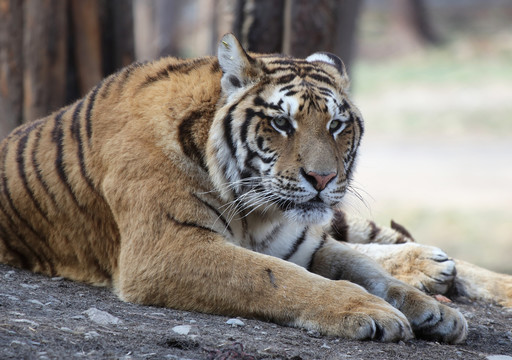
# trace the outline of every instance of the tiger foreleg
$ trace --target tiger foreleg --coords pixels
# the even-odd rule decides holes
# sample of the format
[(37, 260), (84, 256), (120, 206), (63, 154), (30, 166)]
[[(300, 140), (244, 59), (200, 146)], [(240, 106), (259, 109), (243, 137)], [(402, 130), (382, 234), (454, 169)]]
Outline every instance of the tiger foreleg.
[(125, 239), (122, 246), (116, 290), (123, 300), (145, 304), (153, 304), (184, 310), (270, 320), (280, 324), (318, 331), (323, 334), (353, 339), (374, 339), (386, 341), (396, 341), (410, 338), (412, 334), (407, 319), (399, 312), (382, 300), (368, 293), (358, 286), (347, 282), (333, 281), (309, 272), (303, 268), (275, 257), (265, 255), (228, 243), (220, 236), (211, 232), (183, 226), (179, 226), (162, 232), (162, 238), (142, 247), (139, 239)]
[(328, 243), (316, 253), (312, 263), (312, 271), (328, 278), (349, 280), (366, 288), (369, 292), (382, 298), (405, 314), (409, 321), (413, 330), (418, 336), (453, 343), (457, 343), (465, 339), (467, 332), (467, 324), (463, 316), (456, 310), (442, 304), (415, 288), (394, 278), (370, 258), (342, 243), (329, 238)]
[[(345, 281), (333, 281), (310, 272), (295, 264), (232, 244), (221, 235), (225, 228), (220, 222), (215, 222), (216, 216), (208, 207), (190, 195), (189, 188), (166, 183), (168, 175), (163, 168), (154, 168), (145, 175), (133, 176), (130, 172), (133, 167), (125, 167), (120, 174), (112, 174), (104, 179), (105, 192), (120, 232), (120, 249), (113, 283), (115, 290), (122, 300), (145, 304), (165, 306), (178, 309), (270, 320), (280, 324), (294, 326), (317, 331), (324, 334), (354, 339), (376, 339), (386, 341), (394, 341), (411, 338), (412, 332), (406, 317), (383, 300), (370, 294), (359, 286)], [(123, 196), (129, 188), (133, 196)], [(149, 163), (150, 156), (139, 156)]]

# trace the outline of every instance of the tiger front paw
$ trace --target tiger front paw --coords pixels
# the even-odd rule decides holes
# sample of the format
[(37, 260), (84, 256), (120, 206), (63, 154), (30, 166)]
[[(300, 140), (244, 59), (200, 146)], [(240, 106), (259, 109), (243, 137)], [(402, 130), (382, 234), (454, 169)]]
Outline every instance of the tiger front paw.
[(387, 300), (406, 315), (416, 336), (420, 338), (454, 344), (464, 341), (467, 336), (467, 323), (464, 317), (458, 310), (442, 304), (432, 298), (413, 288), (405, 284), (398, 283), (390, 287)]
[(357, 340), (373, 340), (387, 342), (396, 342), (402, 340), (407, 340), (413, 338), (413, 332), (410, 324), (405, 315), (398, 310), (379, 298), (361, 291), (360, 296), (352, 297), (347, 302), (342, 305), (338, 302), (330, 302), (323, 305), (314, 306), (295, 321), (294, 326), (305, 328), (309, 330), (314, 330), (326, 335), (344, 337), (342, 338)]

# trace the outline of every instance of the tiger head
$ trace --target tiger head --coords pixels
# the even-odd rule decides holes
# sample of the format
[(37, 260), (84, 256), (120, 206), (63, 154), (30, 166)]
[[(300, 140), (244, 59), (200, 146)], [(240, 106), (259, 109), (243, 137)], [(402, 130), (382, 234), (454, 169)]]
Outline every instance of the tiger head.
[(340, 203), (346, 193), (353, 170), (358, 147), (363, 133), (363, 122), (358, 110), (349, 100), (346, 93), (349, 82), (342, 61), (336, 56), (326, 53), (315, 53), (303, 60), (277, 55), (247, 54), (234, 36), (227, 33), (219, 43), (218, 60), (222, 70), (221, 95), (207, 144), (207, 157), (208, 167), (215, 186), (225, 201), (235, 202), (241, 211), (259, 211), (263, 214), (282, 215), (291, 220), (303, 223), (323, 224), (329, 221), (333, 213), (333, 208)]

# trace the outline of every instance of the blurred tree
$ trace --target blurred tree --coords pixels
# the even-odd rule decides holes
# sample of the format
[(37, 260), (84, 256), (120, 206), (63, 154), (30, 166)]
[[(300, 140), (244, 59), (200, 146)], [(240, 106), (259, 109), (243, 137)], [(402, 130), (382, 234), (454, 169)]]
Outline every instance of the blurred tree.
[(235, 16), (235, 21), (233, 25), (233, 31), (237, 36), (245, 48), (255, 52), (266, 53), (277, 53), (282, 51), (283, 47), (284, 14), (285, 0), (238, 0), (236, 5)]
[(113, 2), (106, 0), (0, 0), (0, 138), (4, 137), (15, 127), (23, 122), (28, 122), (48, 114), (85, 93), (104, 76), (133, 61), (134, 57), (132, 6), (132, 0), (117, 0)]
[(18, 1), (0, 0), (0, 117), (0, 138), (3, 138), (12, 129), (16, 126), (21, 123), (23, 116), (22, 106), (23, 98), (22, 75), (22, 47), (23, 41), (22, 37), (23, 11), (22, 3)]
[(398, 41), (402, 42), (402, 46), (409, 47), (414, 46), (421, 47), (425, 44), (437, 45), (443, 41), (433, 26), (428, 8), (424, 0), (392, 0), (391, 4), (392, 16), (393, 20), (392, 23), (396, 33), (399, 37)]
[(180, 53), (179, 45), (180, 43), (179, 38), (181, 23), (180, 16), (185, 4), (185, 0), (155, 0), (151, 1), (143, 0), (134, 0), (135, 28), (135, 32), (137, 47), (136, 51), (138, 60), (150, 60), (169, 55), (176, 56)]
[(284, 53), (299, 57), (305, 57), (316, 51), (329, 51), (341, 57), (348, 69), (354, 54), (354, 43), (357, 21), (362, 1), (354, 0), (256, 0), (237, 0), (236, 19), (234, 25), (234, 30), (244, 46), (251, 51), (269, 53)]

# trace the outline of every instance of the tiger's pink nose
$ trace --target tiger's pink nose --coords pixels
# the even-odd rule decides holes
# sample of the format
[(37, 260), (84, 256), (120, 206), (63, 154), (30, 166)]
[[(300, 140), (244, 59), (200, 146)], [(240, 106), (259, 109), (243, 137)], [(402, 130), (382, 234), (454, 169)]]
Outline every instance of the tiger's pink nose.
[(301, 172), (305, 179), (314, 186), (316, 190), (320, 191), (324, 190), (328, 183), (335, 177), (336, 177), (337, 173), (333, 172), (326, 174), (320, 174), (313, 171), (306, 172), (302, 169), (301, 168)]

